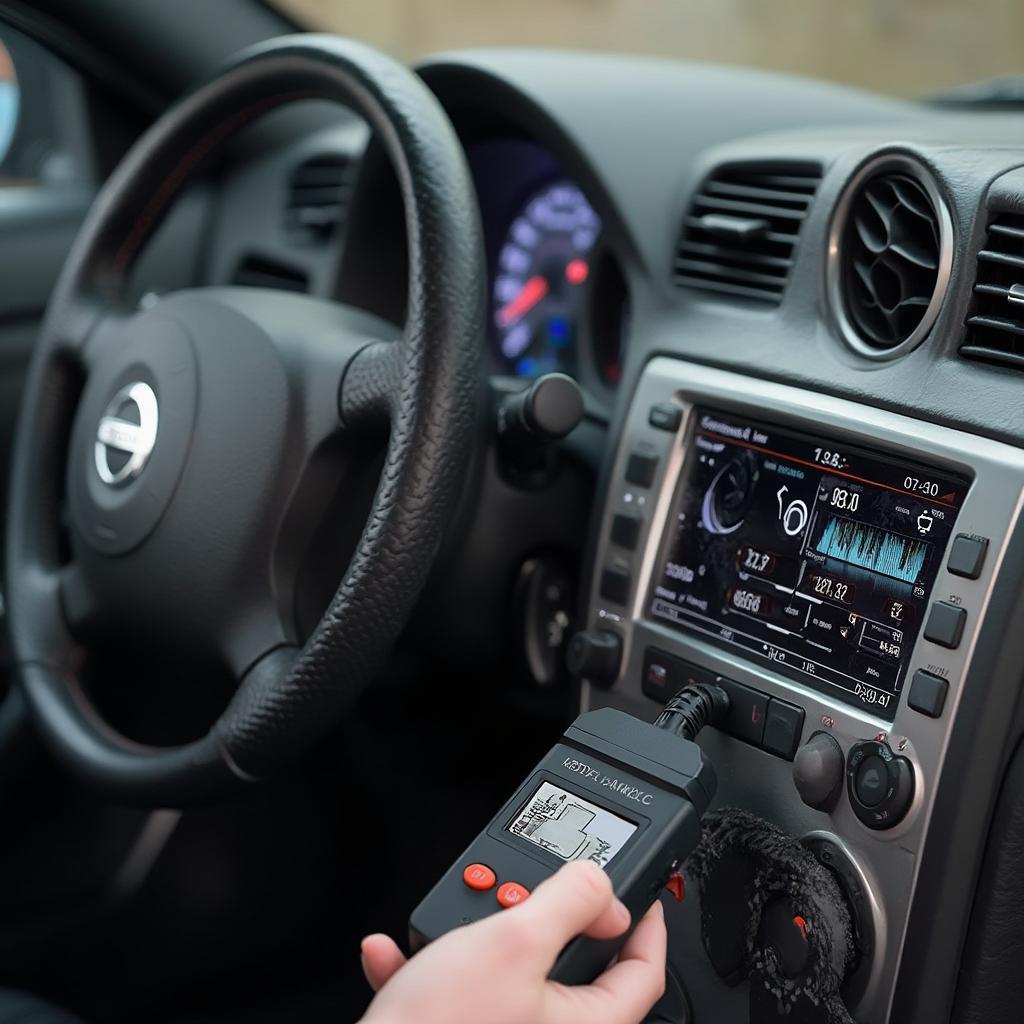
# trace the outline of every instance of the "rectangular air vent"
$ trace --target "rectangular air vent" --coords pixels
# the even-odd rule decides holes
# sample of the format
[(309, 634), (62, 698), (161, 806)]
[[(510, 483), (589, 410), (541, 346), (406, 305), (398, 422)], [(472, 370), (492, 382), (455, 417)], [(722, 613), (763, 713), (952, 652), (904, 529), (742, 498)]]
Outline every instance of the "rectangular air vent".
[(297, 292), (309, 292), (309, 277), (302, 271), (274, 260), (250, 254), (241, 260), (232, 276), (231, 285), (266, 288)]
[(356, 162), (350, 155), (343, 153), (324, 153), (305, 160), (294, 169), (289, 181), (285, 215), (285, 227), (292, 239), (304, 244), (323, 244), (344, 227), (355, 182)]
[(821, 178), (820, 167), (805, 165), (749, 165), (721, 166), (706, 179), (696, 195), (687, 214), (675, 254), (673, 278), (677, 285), (717, 293), (722, 297), (775, 305), (781, 301), (794, 260), (797, 240)]
[(1024, 214), (1001, 214), (991, 222), (984, 248), (979, 251), (973, 304), (967, 320), (968, 333), (959, 353), (964, 356), (1024, 369)]

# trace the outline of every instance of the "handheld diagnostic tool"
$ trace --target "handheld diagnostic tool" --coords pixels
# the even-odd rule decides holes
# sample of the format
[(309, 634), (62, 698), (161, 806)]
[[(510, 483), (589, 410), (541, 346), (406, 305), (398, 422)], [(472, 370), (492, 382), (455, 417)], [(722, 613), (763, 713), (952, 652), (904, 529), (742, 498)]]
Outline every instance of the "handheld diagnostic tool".
[[(593, 860), (609, 874), (616, 894), (637, 923), (700, 839), (700, 822), (717, 786), (713, 769), (692, 739), (701, 725), (725, 715), (729, 700), (719, 688), (698, 686), (685, 688), (667, 706), (653, 726), (609, 707), (581, 715), (415, 910), (409, 924), (413, 951), (453, 929), (516, 905), (564, 863), (575, 860)], [(550, 976), (566, 984), (588, 983), (598, 976), (625, 941), (623, 936), (613, 940), (575, 939), (564, 949)]]

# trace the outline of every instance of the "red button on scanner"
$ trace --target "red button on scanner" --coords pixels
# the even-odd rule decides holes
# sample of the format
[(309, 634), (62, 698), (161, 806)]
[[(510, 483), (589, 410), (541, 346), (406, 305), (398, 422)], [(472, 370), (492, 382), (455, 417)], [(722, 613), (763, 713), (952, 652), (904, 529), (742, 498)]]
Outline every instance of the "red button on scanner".
[(488, 891), (496, 885), (496, 876), (493, 870), (486, 865), (475, 863), (466, 867), (463, 874), (463, 879), (466, 886), (477, 891)]
[(497, 891), (496, 897), (498, 904), (504, 908), (509, 908), (518, 905), (527, 899), (530, 894), (528, 889), (519, 883), (515, 882), (508, 882), (501, 885)]

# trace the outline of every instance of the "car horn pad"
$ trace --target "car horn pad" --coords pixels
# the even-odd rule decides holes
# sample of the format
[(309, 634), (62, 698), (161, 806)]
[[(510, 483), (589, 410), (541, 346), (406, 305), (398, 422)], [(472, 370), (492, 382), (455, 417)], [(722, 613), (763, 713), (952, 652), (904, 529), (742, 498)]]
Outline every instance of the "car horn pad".
[(750, 1022), (767, 1022), (784, 1019), (795, 1024), (854, 1024), (842, 998), (841, 987), (855, 955), (850, 913), (835, 878), (795, 838), (756, 815), (737, 809), (725, 809), (706, 815), (702, 841), (688, 863), (700, 889), (702, 938), (713, 967), (729, 986), (748, 978), (750, 982)]

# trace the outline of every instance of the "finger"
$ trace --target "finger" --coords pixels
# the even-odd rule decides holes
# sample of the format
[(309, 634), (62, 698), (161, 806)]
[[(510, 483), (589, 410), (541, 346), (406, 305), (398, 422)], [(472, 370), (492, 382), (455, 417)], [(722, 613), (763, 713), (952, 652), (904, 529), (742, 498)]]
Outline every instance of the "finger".
[(596, 864), (587, 860), (568, 863), (535, 890), (527, 901), (513, 911), (520, 916), (519, 924), (525, 921), (534, 926), (540, 952), (553, 959), (571, 939), (585, 932), (608, 938), (622, 933), (629, 927), (629, 911), (615, 898), (609, 876)]
[(629, 1021), (642, 1019), (664, 992), (667, 955), (667, 936), (663, 904), (656, 900), (621, 950), (617, 963), (596, 980), (592, 987), (607, 996), (609, 1002), (615, 1006), (619, 1015), (608, 1019)]
[(645, 1017), (664, 991), (667, 943), (663, 911), (660, 902), (656, 902), (642, 920), (621, 951), (617, 962), (590, 986), (566, 986), (550, 982), (546, 988), (544, 1020), (557, 1024), (634, 1024)]
[(364, 938), (361, 944), (361, 962), (366, 979), (376, 993), (406, 962), (406, 958), (397, 945), (390, 937), (382, 934), (374, 934)]

